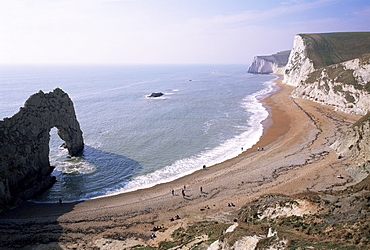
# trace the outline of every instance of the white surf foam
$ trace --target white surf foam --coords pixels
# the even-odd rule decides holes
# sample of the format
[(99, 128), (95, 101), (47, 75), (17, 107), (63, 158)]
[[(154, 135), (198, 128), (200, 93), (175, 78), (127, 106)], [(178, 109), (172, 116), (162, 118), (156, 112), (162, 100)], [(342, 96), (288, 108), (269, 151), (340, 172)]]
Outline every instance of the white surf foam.
[(273, 81), (265, 82), (266, 88), (258, 92), (244, 98), (241, 104), (244, 109), (252, 114), (248, 121), (244, 132), (234, 138), (224, 141), (222, 144), (215, 148), (206, 150), (193, 157), (179, 160), (172, 164), (149, 174), (135, 177), (124, 187), (118, 190), (107, 192), (105, 196), (109, 196), (132, 191), (151, 187), (161, 183), (169, 182), (194, 172), (202, 168), (203, 165), (210, 166), (235, 157), (241, 153), (241, 148), (247, 149), (252, 147), (259, 140), (263, 133), (263, 128), (262, 121), (268, 117), (268, 111), (265, 109), (260, 101), (261, 96), (266, 96), (273, 91), (274, 87)]
[(93, 165), (84, 160), (80, 157), (72, 157), (68, 156), (68, 154), (67, 149), (60, 147), (57, 149), (51, 149), (52, 155), (53, 155), (50, 159), (50, 165), (55, 166), (55, 170), (65, 174), (71, 174), (75, 175), (82, 174), (90, 174), (96, 171), (96, 167)]

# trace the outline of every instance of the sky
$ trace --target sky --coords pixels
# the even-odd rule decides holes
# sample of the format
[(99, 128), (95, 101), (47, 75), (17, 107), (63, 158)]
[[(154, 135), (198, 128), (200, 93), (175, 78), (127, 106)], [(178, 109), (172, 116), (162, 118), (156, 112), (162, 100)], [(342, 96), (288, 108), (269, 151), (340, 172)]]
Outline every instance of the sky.
[(255, 55), (267, 55), (292, 48), (294, 35), (304, 33), (342, 32), (357, 31), (370, 31), (370, 1), (365, 0), (190, 0), (0, 0), (0, 64), (179, 64), (250, 64)]

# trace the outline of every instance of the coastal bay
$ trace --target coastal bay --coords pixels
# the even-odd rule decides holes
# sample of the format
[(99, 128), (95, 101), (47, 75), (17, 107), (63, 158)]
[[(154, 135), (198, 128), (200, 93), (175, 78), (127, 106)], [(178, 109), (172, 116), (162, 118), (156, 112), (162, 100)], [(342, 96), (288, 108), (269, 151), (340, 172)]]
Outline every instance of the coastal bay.
[[(40, 204), (27, 202), (16, 208), (0, 215), (1, 224), (10, 230), (1, 229), (2, 241), (21, 245), (33, 242), (34, 246), (42, 244), (49, 247), (73, 248), (114, 247), (121, 248), (142, 245), (158, 246), (159, 242), (170, 239), (173, 231), (205, 220), (232, 223), (237, 216), (238, 210), (248, 202), (266, 194), (279, 193), (288, 195), (312, 191), (339, 190), (353, 184), (354, 181), (344, 168), (352, 163), (347, 158), (339, 159), (330, 146), (338, 135), (360, 117), (334, 111), (332, 107), (324, 106), (307, 100), (290, 98), (293, 87), (281, 84), (280, 80), (276, 83), (280, 90), (260, 101), (269, 108), (270, 115), (264, 122), (264, 134), (257, 144), (233, 158), (224, 162), (198, 170), (194, 173), (167, 183), (160, 184), (153, 187), (113, 196), (66, 204)], [(153, 226), (163, 226), (168, 230), (159, 232), (154, 240), (149, 238)], [(180, 219), (172, 221), (169, 219), (179, 214)], [(339, 174), (343, 175), (343, 179), (334, 178)], [(228, 207), (227, 203), (233, 203), (236, 207)], [(185, 197), (181, 192), (185, 185)], [(30, 222), (33, 227), (26, 227)], [(175, 195), (170, 192), (174, 189)]]

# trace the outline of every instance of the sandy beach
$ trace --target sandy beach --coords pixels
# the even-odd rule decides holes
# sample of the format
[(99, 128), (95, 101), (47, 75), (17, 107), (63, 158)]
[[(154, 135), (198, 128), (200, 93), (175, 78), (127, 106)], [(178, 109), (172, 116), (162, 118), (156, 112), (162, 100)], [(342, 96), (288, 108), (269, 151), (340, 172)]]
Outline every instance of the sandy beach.
[[(0, 241), (7, 245), (23, 247), (28, 245), (48, 249), (82, 249), (98, 247), (104, 249), (120, 249), (137, 245), (157, 246), (159, 242), (170, 238), (171, 233), (178, 228), (206, 220), (214, 220), (233, 223), (239, 209), (247, 203), (263, 195), (272, 193), (293, 194), (311, 191), (339, 190), (356, 183), (345, 170), (352, 163), (346, 158), (339, 159), (330, 146), (338, 136), (360, 117), (335, 111), (332, 107), (322, 105), (307, 100), (290, 98), (293, 87), (281, 84), (281, 80), (277, 80), (278, 91), (262, 101), (270, 111), (270, 115), (264, 123), (264, 134), (258, 143), (249, 149), (240, 153), (237, 157), (213, 166), (208, 166), (204, 170), (201, 165), (197, 172), (168, 183), (161, 184), (150, 188), (114, 196), (67, 204), (38, 204), (26, 202), (15, 209), (0, 214)], [(158, 232), (156, 238), (150, 240), (151, 230), (154, 226), (162, 226), (168, 229), (164, 232)], [(228, 207), (227, 203), (233, 203), (236, 207)], [(335, 178), (339, 174), (343, 175), (343, 179)], [(177, 215), (180, 219), (169, 221)], [(170, 190), (175, 190), (174, 196)], [(185, 188), (183, 197), (182, 189)]]

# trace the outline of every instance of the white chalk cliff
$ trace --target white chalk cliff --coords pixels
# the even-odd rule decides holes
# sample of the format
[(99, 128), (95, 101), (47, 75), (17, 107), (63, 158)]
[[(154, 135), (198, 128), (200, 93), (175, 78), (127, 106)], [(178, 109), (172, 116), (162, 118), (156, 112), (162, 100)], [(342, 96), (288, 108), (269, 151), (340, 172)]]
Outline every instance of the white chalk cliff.
[(253, 61), (249, 69), (248, 70), (249, 73), (255, 73), (266, 74), (273, 73), (277, 68), (277, 64), (273, 61), (261, 56), (257, 56), (255, 57), (254, 57)]
[(284, 66), (287, 64), (290, 52), (290, 50), (286, 51), (282, 51), (272, 55), (266, 56), (258, 56), (254, 57), (253, 61), (248, 70), (248, 73), (262, 74), (279, 73), (283, 74)]
[[(284, 69), (284, 78), (283, 83), (296, 87), (292, 93), (293, 97), (307, 99), (327, 105), (331, 105), (337, 110), (352, 114), (363, 115), (364, 117), (352, 127), (348, 129), (345, 135), (341, 136), (332, 146), (338, 153), (353, 159), (357, 167), (352, 171), (354, 176), (358, 176), (362, 175), (360, 179), (366, 177), (370, 172), (370, 159), (369, 155), (370, 129), (370, 56), (370, 32), (343, 32), (345, 33), (300, 34), (295, 36), (293, 46), (287, 63)], [(256, 57), (254, 66), (256, 70), (278, 73), (277, 68), (267, 62), (264, 62)]]
[(312, 60), (309, 58), (307, 48), (302, 36), (297, 35), (294, 37), (293, 48), (289, 57), (287, 65), (285, 66), (284, 75), (284, 83), (289, 85), (296, 86), (302, 81), (307, 80), (307, 75), (315, 70)]
[(365, 55), (365, 56), (341, 63), (325, 67), (305, 75), (305, 81), (301, 81), (293, 92), (293, 97), (298, 97), (308, 99), (328, 105), (332, 105), (338, 110), (348, 113), (360, 115), (364, 115), (370, 110), (370, 55)]
[(319, 102), (323, 104), (335, 106), (337, 110), (360, 115), (365, 115), (370, 108), (370, 53), (370, 36), (370, 32), (365, 32), (361, 33), (339, 33), (317, 34), (309, 34), (295, 35), (293, 48), (290, 54), (289, 59), (284, 71), (284, 83), (288, 85), (297, 86), (293, 93), (293, 97), (297, 97), (304, 98)]

